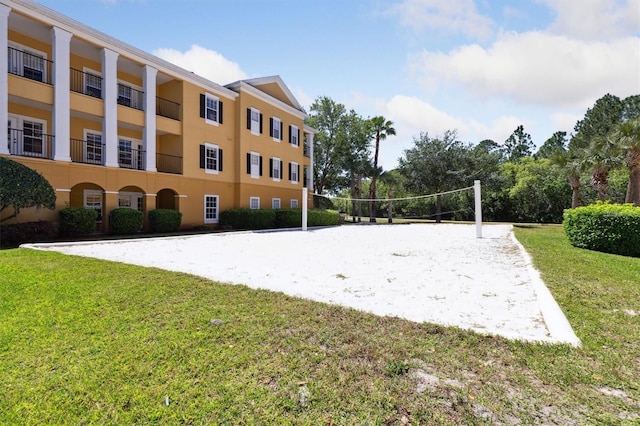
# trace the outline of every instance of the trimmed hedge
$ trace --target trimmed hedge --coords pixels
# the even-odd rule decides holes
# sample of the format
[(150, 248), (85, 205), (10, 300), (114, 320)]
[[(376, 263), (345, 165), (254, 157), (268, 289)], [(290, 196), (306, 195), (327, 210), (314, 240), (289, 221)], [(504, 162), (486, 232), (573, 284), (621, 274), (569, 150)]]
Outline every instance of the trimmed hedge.
[[(302, 223), (302, 209), (298, 208), (290, 209), (278, 209), (274, 210), (266, 209), (249, 209), (243, 208), (223, 211), (220, 216), (220, 223), (221, 227), (230, 227), (234, 229), (244, 229), (251, 230), (281, 228), (289, 228), (300, 227)], [(340, 222), (340, 216), (338, 211), (331, 210), (311, 209), (307, 215), (307, 226), (325, 226), (338, 225)]]
[(137, 210), (126, 208), (116, 208), (110, 212), (109, 220), (110, 224), (110, 232), (113, 234), (133, 234), (137, 233), (141, 230), (143, 223), (143, 213)]
[(60, 210), (60, 235), (65, 236), (81, 236), (93, 233), (96, 229), (96, 222), (98, 214), (97, 210), (82, 207), (72, 208), (68, 207)]
[(155, 233), (172, 232), (179, 230), (181, 223), (182, 213), (176, 210), (166, 209), (157, 209), (149, 211), (149, 227), (150, 231)]
[(0, 226), (0, 243), (2, 247), (13, 247), (24, 243), (31, 242), (52, 241), (57, 235), (57, 231), (55, 223), (47, 221), (36, 221), (34, 222), (27, 222)]
[(631, 204), (598, 203), (593, 205), (569, 209), (564, 212), (564, 219), (563, 223), (564, 229), (572, 245), (582, 248), (615, 254), (636, 257), (640, 257), (640, 207), (635, 207)]
[(234, 229), (254, 230), (274, 228), (276, 215), (275, 210), (257, 209), (240, 208), (222, 211), (220, 215), (220, 227), (230, 227)]

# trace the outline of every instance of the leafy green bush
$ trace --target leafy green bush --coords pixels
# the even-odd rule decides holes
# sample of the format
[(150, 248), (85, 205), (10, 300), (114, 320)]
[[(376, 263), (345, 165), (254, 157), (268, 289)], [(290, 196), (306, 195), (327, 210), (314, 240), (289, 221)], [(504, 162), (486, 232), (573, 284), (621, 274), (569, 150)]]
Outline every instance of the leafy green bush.
[(338, 225), (340, 222), (340, 215), (338, 211), (334, 210), (329, 210), (313, 209), (308, 211), (308, 215), (307, 222), (308, 226), (329, 226)]
[(276, 215), (275, 210), (257, 209), (240, 208), (222, 211), (220, 215), (220, 226), (225, 227), (230, 227), (234, 229), (245, 229), (249, 230), (266, 229), (270, 229), (275, 227)]
[(57, 234), (57, 230), (55, 225), (53, 222), (45, 221), (36, 221), (34, 222), (26, 222), (1, 226), (0, 229), (0, 242), (3, 247), (10, 247), (17, 246), (23, 243), (45, 241), (49, 241), (55, 238)]
[(289, 209), (280, 209), (276, 210), (275, 225), (276, 228), (287, 228), (300, 227), (302, 223), (302, 209), (298, 208), (293, 208)]
[(182, 213), (176, 210), (168, 209), (156, 209), (149, 212), (149, 228), (151, 232), (173, 232), (179, 230), (181, 223)]
[(566, 210), (564, 214), (564, 229), (572, 245), (579, 247), (603, 252), (636, 257), (640, 257), (640, 207), (635, 207), (630, 204), (597, 203), (589, 206)]
[(96, 221), (98, 214), (97, 210), (81, 207), (76, 208), (65, 208), (60, 211), (60, 234), (63, 236), (79, 236), (91, 234), (96, 230)]
[(141, 230), (143, 223), (143, 213), (137, 210), (125, 208), (116, 208), (110, 212), (109, 220), (110, 222), (110, 232), (113, 234), (133, 234), (138, 232)]

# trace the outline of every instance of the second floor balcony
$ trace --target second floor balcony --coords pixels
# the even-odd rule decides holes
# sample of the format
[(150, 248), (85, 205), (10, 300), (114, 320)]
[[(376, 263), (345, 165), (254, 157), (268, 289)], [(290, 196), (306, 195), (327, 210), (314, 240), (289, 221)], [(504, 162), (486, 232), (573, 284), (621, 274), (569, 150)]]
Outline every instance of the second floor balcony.
[(9, 128), (8, 135), (8, 147), (10, 154), (19, 156), (39, 158), (49, 159), (53, 159), (53, 153), (54, 135), (43, 134), (36, 129), (26, 129), (22, 130)]

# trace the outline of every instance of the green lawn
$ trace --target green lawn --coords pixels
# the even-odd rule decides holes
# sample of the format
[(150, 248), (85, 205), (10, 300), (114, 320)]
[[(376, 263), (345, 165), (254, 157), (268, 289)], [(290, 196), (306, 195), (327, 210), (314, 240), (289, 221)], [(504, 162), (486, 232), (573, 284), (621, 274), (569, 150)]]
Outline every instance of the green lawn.
[(639, 424), (640, 414), (640, 260), (576, 249), (569, 245), (560, 227), (554, 226), (516, 227), (516, 236), (524, 244), (583, 344), (583, 348), (515, 342), (456, 329), (387, 318), (240, 286), (224, 285), (190, 275), (20, 248), (0, 252), (0, 424), (248, 424), (342, 425), (399, 424)]

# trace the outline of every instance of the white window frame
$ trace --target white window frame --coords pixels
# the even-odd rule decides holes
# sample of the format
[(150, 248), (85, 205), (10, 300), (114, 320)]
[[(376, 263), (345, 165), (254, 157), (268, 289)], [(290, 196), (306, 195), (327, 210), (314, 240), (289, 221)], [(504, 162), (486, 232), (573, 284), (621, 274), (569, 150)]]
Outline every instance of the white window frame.
[(14, 58), (9, 57), (9, 69), (13, 68), (11, 73), (24, 77), (25, 72), (25, 67), (39, 71), (43, 74), (41, 79), (33, 79), (31, 80), (42, 82), (48, 81), (46, 72), (47, 72), (46, 60), (48, 59), (46, 52), (35, 49), (13, 42), (9, 42), (8, 46), (16, 50), (41, 58), (39, 69), (34, 67), (28, 66), (25, 64), (24, 55), (19, 55), (22, 57), (16, 58), (17, 62), (13, 64), (10, 60)]
[[(14, 130), (18, 131), (11, 135), (17, 137), (13, 140), (19, 152), (29, 154), (37, 154), (38, 157), (47, 157), (47, 142), (46, 138), (47, 132), (47, 122), (40, 119), (22, 115), (8, 114), (8, 122), (14, 122), (16, 126), (15, 128), (11, 127), (8, 131)], [(41, 126), (41, 139), (42, 147), (41, 152), (26, 149), (24, 144), (25, 140), (25, 122), (37, 124)], [(32, 135), (26, 137), (36, 138), (37, 136)], [(7, 140), (11, 145), (10, 135)], [(9, 151), (12, 152), (11, 146)]]
[[(291, 162), (291, 183), (294, 184), (298, 184), (300, 179), (299, 174), (299, 170), (300, 168), (298, 163), (296, 162)], [(295, 180), (294, 177), (294, 172), (295, 174)]]
[(122, 192), (122, 191), (118, 193), (118, 208), (127, 208), (136, 210), (143, 211), (143, 202), (144, 194), (137, 192)]
[[(205, 172), (211, 174), (218, 174), (220, 169), (219, 146), (211, 143), (206, 142), (204, 143), (205, 149), (205, 156), (204, 160), (205, 166)], [(213, 161), (213, 167), (209, 168), (209, 160)], [(213, 152), (213, 155), (208, 155)]]
[[(99, 210), (98, 215), (96, 221), (98, 223), (102, 223), (103, 213), (103, 191), (99, 190), (93, 190), (85, 189), (83, 192), (83, 206), (86, 208), (93, 209), (97, 211)], [(99, 202), (93, 201), (89, 201), (96, 198), (99, 199)]]
[(282, 137), (281, 133), (282, 127), (282, 121), (277, 117), (273, 116), (272, 119), (273, 133), (272, 137), (275, 142), (280, 142)]
[(256, 197), (252, 196), (249, 201), (249, 208), (252, 209), (260, 209), (260, 197)]
[(272, 198), (272, 209), (280, 209), (281, 207), (281, 199), (279, 198)]
[(300, 144), (299, 141), (298, 135), (299, 131), (299, 128), (295, 125), (291, 125), (291, 145), (296, 148), (298, 148)]
[[(204, 217), (204, 223), (206, 224), (219, 223), (219, 195), (204, 194), (204, 212), (203, 210)], [(207, 204), (210, 199), (213, 205)]]
[[(118, 104), (137, 109), (141, 109), (143, 106), (138, 104), (139, 98), (134, 95), (133, 91), (141, 92), (143, 91), (141, 87), (134, 85), (127, 81), (122, 80), (118, 80)], [(129, 104), (121, 104), (119, 101), (121, 97), (129, 99)], [(128, 93), (123, 93), (123, 95), (129, 95), (127, 96), (121, 96), (121, 87), (128, 89)]]
[[(260, 154), (256, 152), (251, 151), (250, 154), (251, 160), (250, 158), (251, 166), (251, 178), (259, 179), (260, 177)], [(255, 164), (254, 162), (255, 159)]]
[[(205, 92), (205, 104), (204, 108), (205, 122), (209, 124), (217, 126), (219, 125), (220, 117), (219, 98), (215, 96)], [(208, 111), (212, 111), (215, 115), (215, 119), (209, 118)], [(210, 100), (213, 104), (210, 108), (209, 106)]]
[[(271, 173), (273, 181), (278, 182), (282, 179), (282, 174), (281, 159), (277, 157), (272, 157), (271, 165), (272, 167)], [(276, 171), (278, 172), (278, 176), (276, 176)]]
[(251, 134), (256, 135), (260, 135), (260, 110), (252, 107), (250, 108), (251, 114)]
[[(104, 162), (103, 137), (102, 132), (89, 129), (84, 129), (83, 150), (83, 160), (86, 162), (91, 162), (88, 164), (97, 164), (101, 165), (105, 163)], [(99, 151), (99, 160), (96, 161), (95, 157), (96, 153), (95, 144), (92, 145), (93, 150), (91, 152), (89, 149), (89, 135), (96, 136), (100, 136)]]
[[(137, 170), (141, 169), (143, 159), (142, 150), (143, 143), (142, 140), (132, 138), (124, 136), (118, 136), (118, 161), (119, 165), (124, 164), (130, 165), (132, 167), (123, 167), (125, 168)], [(122, 148), (123, 143), (128, 144), (129, 154), (123, 158), (123, 153)]]
[(298, 208), (298, 199), (291, 199), (290, 202), (290, 208)]
[[(90, 68), (84, 67), (83, 70), (83, 80), (84, 78), (83, 85), (83, 93), (88, 96), (90, 96), (101, 99), (104, 99), (104, 89), (103, 84), (102, 73), (94, 70)], [(96, 77), (100, 77), (100, 87), (90, 84), (91, 80), (90, 76)], [(93, 96), (88, 93), (89, 92), (88, 88), (96, 89), (100, 89), (100, 97)]]

